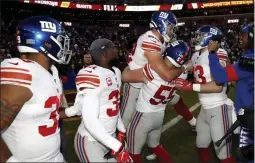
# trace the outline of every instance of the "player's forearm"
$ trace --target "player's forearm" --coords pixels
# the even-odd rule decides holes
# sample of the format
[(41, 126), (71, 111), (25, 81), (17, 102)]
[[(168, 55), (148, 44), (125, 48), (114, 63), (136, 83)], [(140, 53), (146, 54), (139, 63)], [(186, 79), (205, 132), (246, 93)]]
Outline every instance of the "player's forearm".
[[(193, 84), (193, 90), (197, 92), (204, 93), (219, 93), (223, 90), (223, 86), (218, 85), (213, 81), (205, 84)], [(200, 91), (199, 89), (196, 89), (196, 87), (200, 87)]]
[(166, 81), (170, 81), (177, 78), (179, 76), (185, 71), (184, 67), (176, 68), (170, 68), (166, 67), (163, 63), (161, 64), (151, 64), (151, 68), (164, 80)]
[(1, 127), (0, 126), (1, 131), (0, 132), (9, 127), (18, 114), (22, 107), (25, 103), (27, 101), (31, 98), (33, 94), (32, 93), (30, 90), (24, 87), (11, 85), (3, 84), (2, 86), (1, 84), (0, 104), (1, 102), (0, 109)]
[(1, 153), (0, 158), (0, 162), (6, 162), (12, 155), (8, 148), (6, 144), (1, 137), (0, 144)]
[(109, 148), (116, 152), (118, 151), (121, 146), (121, 143), (106, 131), (104, 127), (97, 118), (95, 118), (87, 116), (83, 116), (83, 121), (87, 130), (88, 130), (91, 135), (95, 139)]
[(68, 107), (70, 108), (65, 108), (61, 109), (59, 113), (60, 119), (64, 119), (72, 117), (77, 117), (81, 116), (77, 114), (77, 112), (72, 109), (74, 107)]
[(219, 61), (218, 55), (214, 52), (210, 52), (209, 55), (209, 64), (211, 73), (216, 83), (224, 84), (225, 83), (229, 82), (228, 78), (228, 74), (225, 68), (222, 67)]
[(0, 100), (1, 104), (0, 108), (1, 110), (0, 114), (1, 120), (1, 129), (0, 127), (1, 131), (0, 132), (1, 132), (10, 126), (13, 121), (16, 117), (19, 112), (19, 111), (22, 106), (21, 106), (17, 104), (12, 104), (11, 101), (6, 98), (1, 96)]
[(133, 70), (129, 70), (128, 67), (122, 72), (122, 81), (127, 82), (136, 83), (140, 83), (144, 82), (145, 78), (143, 74), (142, 68)]
[(118, 123), (117, 124), (117, 128), (120, 132), (125, 133), (126, 133), (126, 129), (124, 125), (121, 117), (119, 113)]
[(95, 139), (114, 151), (117, 152), (121, 146), (122, 145), (121, 142), (120, 142), (107, 132), (103, 125), (102, 125), (98, 119), (99, 107), (99, 101), (96, 97), (92, 96), (88, 96), (83, 100), (82, 117), (84, 118), (82, 118), (86, 128), (91, 135)]

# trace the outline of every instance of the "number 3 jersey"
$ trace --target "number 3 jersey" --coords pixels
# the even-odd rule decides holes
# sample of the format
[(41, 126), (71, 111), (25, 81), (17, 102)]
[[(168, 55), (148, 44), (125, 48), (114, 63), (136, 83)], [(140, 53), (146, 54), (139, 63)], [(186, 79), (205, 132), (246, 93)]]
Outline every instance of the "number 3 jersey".
[[(117, 68), (113, 67), (113, 71), (96, 65), (91, 65), (91, 66), (81, 69), (78, 74), (76, 78), (77, 95), (80, 101), (83, 95), (88, 96), (91, 94), (97, 94), (99, 101), (99, 108), (92, 108), (95, 109), (99, 109), (99, 114), (98, 119), (103, 126), (110, 135), (115, 134), (119, 116), (120, 89), (121, 85), (121, 71)], [(96, 140), (89, 132), (82, 121), (77, 131), (83, 136), (88, 136), (90, 140)], [(92, 123), (94, 122), (89, 122)]]
[[(148, 81), (147, 84), (144, 84), (140, 92), (136, 107), (136, 110), (140, 112), (157, 112), (164, 111), (166, 106), (169, 101), (171, 101), (174, 96), (176, 90), (170, 83), (172, 82), (167, 82), (160, 78), (160, 76), (153, 70), (151, 68), (149, 64), (146, 64), (143, 69), (143, 72)], [(181, 78), (186, 79), (187, 75), (188, 74), (182, 74), (178, 77)]]
[[(202, 53), (198, 52), (194, 53), (191, 60), (194, 68), (193, 69), (193, 74), (195, 82), (196, 83), (202, 84), (211, 82), (213, 79), (211, 75), (208, 56), (209, 54), (208, 50)], [(199, 98), (199, 100), (203, 108), (208, 109), (216, 107), (224, 104), (228, 98), (226, 94), (226, 86), (224, 86), (222, 92), (218, 93), (200, 93), (198, 94)], [(220, 49), (217, 51), (217, 55), (218, 53), (220, 63), (226, 66), (228, 61), (228, 57), (227, 53), (224, 49)]]
[(58, 123), (59, 118), (58, 111), (62, 97), (62, 86), (56, 67), (52, 66), (51, 70), (53, 74), (51, 74), (39, 64), (35, 62), (27, 60), (23, 60), (16, 58), (4, 60), (1, 64), (1, 85), (14, 85), (28, 88), (33, 94), (30, 100), (25, 103), (12, 123), (1, 135), (14, 157), (18, 160), (24, 162), (53, 162), (60, 152), (60, 137)]
[[(137, 43), (130, 54), (129, 53), (128, 62), (129, 69), (133, 70), (136, 69), (144, 67), (148, 62), (147, 58), (144, 55), (145, 51), (159, 53), (160, 56), (163, 52), (164, 52), (166, 47), (164, 43), (163, 43), (155, 36), (151, 30), (149, 30), (138, 38)], [(141, 88), (143, 84), (144, 83), (129, 83), (133, 86), (137, 88)]]

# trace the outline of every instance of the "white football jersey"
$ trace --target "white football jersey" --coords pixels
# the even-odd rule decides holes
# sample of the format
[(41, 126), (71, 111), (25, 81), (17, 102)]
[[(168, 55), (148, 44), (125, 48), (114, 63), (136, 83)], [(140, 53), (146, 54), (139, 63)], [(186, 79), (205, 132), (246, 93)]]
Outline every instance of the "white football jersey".
[[(166, 106), (169, 101), (171, 101), (175, 94), (176, 90), (170, 83), (172, 82), (167, 82), (160, 78), (160, 76), (153, 70), (151, 68), (149, 64), (146, 64), (143, 69), (143, 72), (146, 77), (148, 81), (147, 84), (144, 84), (139, 94), (139, 96), (136, 107), (136, 110), (140, 112), (157, 112), (164, 111)], [(181, 78), (186, 79), (186, 74), (182, 74), (178, 77)]]
[[(82, 95), (84, 89), (89, 89), (94, 92), (99, 96), (99, 102), (100, 110), (98, 118), (100, 122), (104, 127), (109, 134), (111, 135), (115, 134), (119, 115), (120, 90), (121, 84), (121, 71), (117, 68), (113, 67), (114, 72), (108, 69), (100, 67), (101, 66), (92, 65), (91, 66), (81, 69), (78, 74), (76, 78), (77, 96)], [(83, 120), (79, 127), (78, 132), (83, 136), (88, 136), (90, 140), (95, 140), (86, 129)]]
[(62, 100), (62, 93), (63, 95), (62, 85), (58, 75), (58, 72), (55, 66), (51, 67), (52, 74), (36, 62), (27, 60), (23, 60), (16, 58), (4, 60), (1, 64), (1, 85), (7, 84), (21, 86), (30, 89), (33, 95), (30, 100), (25, 103), (12, 123), (1, 135), (3, 139), (6, 143), (12, 154), (17, 160), (24, 162), (53, 162), (60, 153), (60, 136), (58, 123), (59, 119), (58, 109)]
[[(143, 55), (145, 51), (156, 52), (160, 55), (165, 51), (166, 47), (165, 43), (163, 43), (155, 36), (151, 30), (149, 30), (138, 38), (137, 42), (131, 53), (129, 54), (128, 63), (129, 69), (133, 70), (136, 69), (144, 67), (148, 62), (147, 58)], [(143, 84), (144, 83), (129, 83), (133, 86), (137, 88), (141, 88)]]
[[(210, 82), (213, 80), (211, 76), (210, 68), (209, 65), (209, 61), (208, 57), (209, 53), (208, 50), (200, 54), (200, 52), (197, 52), (193, 54), (192, 58), (193, 70), (193, 74), (195, 82), (196, 83), (202, 84)], [(203, 108), (208, 109), (216, 107), (220, 105), (223, 105), (227, 99), (228, 98), (226, 94), (226, 87), (225, 85), (221, 93), (199, 93), (199, 100)], [(220, 62), (224, 63), (226, 67), (226, 65), (228, 61), (228, 57), (227, 52), (223, 49), (219, 49), (217, 52)]]

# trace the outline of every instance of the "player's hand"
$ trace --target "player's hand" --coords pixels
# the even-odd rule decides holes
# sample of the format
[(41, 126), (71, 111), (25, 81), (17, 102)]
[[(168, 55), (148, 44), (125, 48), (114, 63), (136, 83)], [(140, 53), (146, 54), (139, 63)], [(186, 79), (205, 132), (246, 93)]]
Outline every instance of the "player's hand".
[(117, 151), (119, 152), (115, 152), (113, 151), (112, 150), (111, 155), (115, 157), (118, 163), (130, 163), (132, 161), (131, 157), (127, 151), (122, 145), (119, 150)]
[(171, 82), (171, 84), (173, 84), (175, 88), (187, 91), (193, 91), (193, 84), (187, 80), (181, 79), (182, 78), (177, 78), (177, 79)]
[(213, 40), (209, 41), (208, 47), (208, 51), (211, 52), (217, 52), (219, 48), (219, 44), (218, 41), (211, 41)]
[(126, 133), (122, 132), (119, 132), (117, 136), (117, 138), (122, 144), (124, 146), (125, 137)]
[(186, 65), (186, 71), (191, 72), (193, 71), (193, 65), (191, 61), (188, 61)]

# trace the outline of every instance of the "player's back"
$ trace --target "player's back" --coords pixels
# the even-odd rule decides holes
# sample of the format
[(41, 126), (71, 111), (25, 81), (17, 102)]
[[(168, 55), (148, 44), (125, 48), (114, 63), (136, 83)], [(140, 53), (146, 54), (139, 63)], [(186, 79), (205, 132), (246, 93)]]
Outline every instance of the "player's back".
[[(198, 52), (194, 53), (192, 57), (192, 63), (194, 67), (193, 72), (195, 83), (199, 83), (202, 84), (211, 82), (213, 79), (211, 76), (210, 68), (209, 65), (209, 61), (208, 57), (209, 53), (210, 52), (206, 51), (202, 53)], [(213, 107), (218, 106), (224, 104), (228, 98), (226, 94), (226, 86), (224, 86), (222, 92), (218, 93), (199, 93), (199, 99), (202, 106), (206, 109), (215, 108)], [(228, 59), (227, 53), (225, 50), (221, 49), (219, 49), (217, 53), (219, 57), (220, 61), (227, 63)]]
[[(144, 67), (144, 65), (148, 63), (148, 61), (144, 54), (146, 52), (144, 51), (153, 52), (159, 53), (160, 56), (164, 51), (166, 47), (164, 42), (163, 44), (156, 36), (155, 36), (151, 30), (149, 30), (143, 34), (138, 38), (137, 42), (132, 51), (129, 55), (128, 61), (128, 65), (131, 70), (132, 70)], [(129, 83), (133, 86), (137, 88), (141, 88), (142, 87), (142, 83)]]
[[(97, 95), (98, 93), (100, 110), (98, 119), (105, 128), (108, 133), (113, 135), (116, 131), (116, 127), (118, 119), (119, 113), (120, 92), (121, 82), (121, 73), (119, 69), (114, 67), (112, 72), (111, 70), (94, 65), (91, 65), (91, 66), (81, 69), (78, 74), (76, 78), (76, 83), (78, 94), (78, 96), (82, 95), (83, 93), (83, 88), (92, 90), (91, 93), (96, 93)], [(78, 129), (80, 134), (83, 136), (89, 136), (93, 141), (93, 137), (89, 134), (84, 125), (83, 122), (82, 122)]]
[(30, 100), (25, 103), (12, 123), (2, 135), (4, 140), (15, 158), (20, 161), (25, 162), (29, 161), (34, 162), (43, 162), (47, 161), (49, 162), (54, 161), (54, 159), (60, 152), (60, 137), (58, 125), (59, 116), (57, 111), (62, 100), (62, 86), (58, 76), (57, 68), (52, 67), (52, 74), (51, 74), (39, 64), (33, 61), (23, 60), (16, 58), (4, 60), (1, 64), (1, 85), (5, 84), (22, 86), (30, 89), (33, 95)]
[[(172, 82), (167, 82), (160, 78), (160, 76), (153, 70), (151, 68), (149, 64), (146, 64), (143, 70), (144, 74), (148, 80), (147, 84), (144, 84), (140, 92), (136, 107), (137, 111), (142, 112), (157, 112), (164, 111), (167, 104), (174, 96), (176, 90), (170, 83)], [(185, 78), (184, 75), (180, 75), (180, 78)]]

